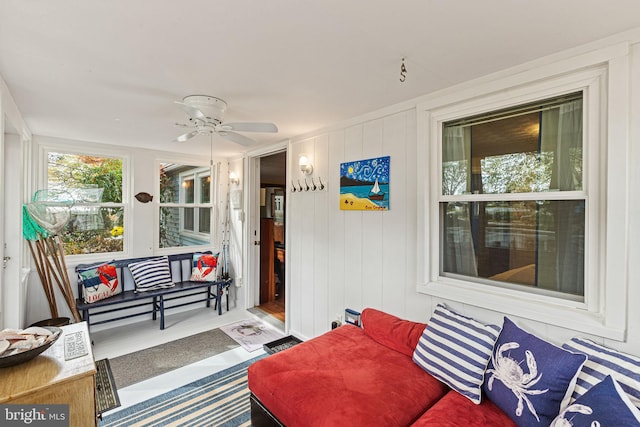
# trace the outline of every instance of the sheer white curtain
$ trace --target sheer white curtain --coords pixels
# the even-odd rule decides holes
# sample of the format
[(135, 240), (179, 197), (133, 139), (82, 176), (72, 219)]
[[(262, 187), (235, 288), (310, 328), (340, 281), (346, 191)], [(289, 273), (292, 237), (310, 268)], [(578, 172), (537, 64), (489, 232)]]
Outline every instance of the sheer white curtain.
[[(444, 251), (444, 265), (448, 266), (448, 272), (474, 277), (478, 277), (477, 260), (473, 243), (473, 238), (471, 228), (471, 206), (468, 202), (456, 205), (455, 215), (450, 226), (454, 233), (447, 238), (448, 244), (448, 250)], [(466, 191), (470, 190), (471, 174), (471, 166), (470, 155), (471, 147), (470, 128), (461, 126), (444, 127), (443, 138), (443, 166), (456, 164), (457, 173), (467, 175), (459, 178), (466, 180)], [(447, 192), (443, 182), (443, 192)]]
[[(555, 222), (555, 252), (539, 252), (539, 266), (538, 277), (540, 286), (578, 295), (584, 295), (584, 200), (572, 201), (556, 201), (553, 210)], [(550, 190), (573, 191), (582, 189), (582, 125), (582, 100), (567, 102), (558, 108), (542, 112), (541, 152), (553, 152), (554, 156)]]

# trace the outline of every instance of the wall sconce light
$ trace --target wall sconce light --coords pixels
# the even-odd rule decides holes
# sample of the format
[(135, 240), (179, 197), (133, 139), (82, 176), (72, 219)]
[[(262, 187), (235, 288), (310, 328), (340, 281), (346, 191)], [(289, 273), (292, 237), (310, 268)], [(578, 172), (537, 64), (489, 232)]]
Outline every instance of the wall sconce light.
[(233, 184), (238, 185), (240, 181), (239, 182), (239, 178), (236, 172), (230, 172), (229, 176), (229, 180), (231, 184)]
[(305, 175), (310, 175), (313, 171), (313, 166), (305, 155), (301, 155), (299, 159), (299, 163), (300, 169)]

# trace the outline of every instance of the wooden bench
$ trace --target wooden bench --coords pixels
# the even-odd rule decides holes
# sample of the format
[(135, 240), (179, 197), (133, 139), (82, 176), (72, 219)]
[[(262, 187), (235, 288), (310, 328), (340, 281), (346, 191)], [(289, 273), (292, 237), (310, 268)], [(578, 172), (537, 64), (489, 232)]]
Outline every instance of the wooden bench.
[[(220, 316), (222, 312), (222, 295), (226, 294), (227, 312), (229, 308), (228, 289), (232, 283), (232, 279), (209, 282), (190, 281), (193, 253), (168, 255), (174, 286), (145, 292), (136, 292), (133, 278), (127, 266), (131, 263), (157, 258), (157, 256), (116, 260), (112, 262), (116, 268), (119, 282), (122, 287), (122, 293), (91, 303), (85, 303), (83, 297), (82, 281), (78, 280), (78, 297), (76, 301), (77, 309), (89, 326), (150, 314), (155, 321), (160, 314), (160, 329), (165, 329), (165, 310), (201, 302), (206, 302), (206, 307), (210, 307), (212, 299)], [(76, 267), (76, 272), (97, 265), (93, 264), (81, 264)], [(174, 302), (191, 296), (188, 301)], [(127, 314), (112, 315), (126, 310)], [(101, 320), (93, 320), (95, 316), (100, 316)]]

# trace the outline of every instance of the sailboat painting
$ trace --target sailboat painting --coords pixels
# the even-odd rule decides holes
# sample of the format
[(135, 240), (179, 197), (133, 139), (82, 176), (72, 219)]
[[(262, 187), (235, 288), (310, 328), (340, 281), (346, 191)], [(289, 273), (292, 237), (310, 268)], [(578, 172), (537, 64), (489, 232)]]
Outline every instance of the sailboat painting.
[(390, 156), (355, 161), (351, 162), (341, 163), (340, 168), (340, 210), (357, 210), (380, 211), (389, 210), (390, 159)]

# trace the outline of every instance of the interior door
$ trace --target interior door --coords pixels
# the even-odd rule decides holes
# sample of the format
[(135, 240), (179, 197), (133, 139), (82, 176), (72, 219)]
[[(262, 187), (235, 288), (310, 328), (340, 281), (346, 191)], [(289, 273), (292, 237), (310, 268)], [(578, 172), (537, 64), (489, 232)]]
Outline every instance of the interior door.
[(286, 318), (285, 287), (286, 264), (285, 259), (285, 221), (286, 174), (287, 152), (284, 146), (278, 150), (250, 157), (248, 169), (253, 174), (248, 179), (254, 195), (250, 209), (251, 222), (249, 232), (250, 238), (248, 243), (251, 256), (248, 263), (252, 277), (250, 278), (253, 306), (283, 322)]

